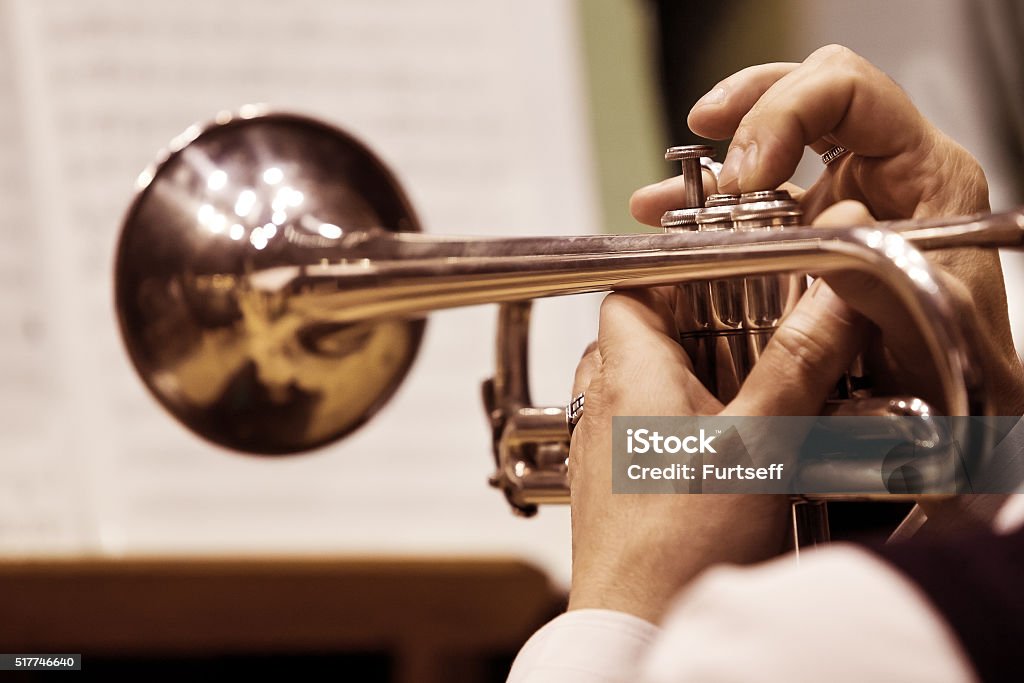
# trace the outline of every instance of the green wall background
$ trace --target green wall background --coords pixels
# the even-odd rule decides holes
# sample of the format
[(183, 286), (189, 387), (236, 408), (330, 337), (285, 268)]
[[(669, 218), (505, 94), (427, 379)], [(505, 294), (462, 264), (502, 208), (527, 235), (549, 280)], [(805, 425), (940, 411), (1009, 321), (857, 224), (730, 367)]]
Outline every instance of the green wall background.
[[(660, 83), (657, 49), (658, 33), (654, 3), (646, 0), (577, 0), (591, 127), (603, 229), (607, 232), (640, 232), (647, 229), (634, 221), (628, 212), (628, 199), (635, 189), (677, 173), (677, 166), (663, 160), (664, 149), (672, 144), (687, 144), (683, 141), (671, 140)], [(686, 51), (693, 66), (693, 80), (684, 96), (693, 101), (724, 77), (746, 66), (784, 59), (802, 59), (794, 53), (788, 30), (792, 8), (788, 0), (717, 0), (726, 4), (718, 7), (714, 21), (685, 27), (687, 38), (680, 40), (679, 51)]]

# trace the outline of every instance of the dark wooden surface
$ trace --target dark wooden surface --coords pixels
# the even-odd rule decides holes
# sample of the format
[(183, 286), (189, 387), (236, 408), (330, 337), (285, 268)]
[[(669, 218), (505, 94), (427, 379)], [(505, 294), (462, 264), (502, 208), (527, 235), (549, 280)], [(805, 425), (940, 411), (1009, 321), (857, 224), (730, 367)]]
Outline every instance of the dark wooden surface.
[(446, 680), (444, 662), (515, 651), (538, 626), (558, 611), (562, 599), (540, 571), (519, 561), (502, 559), (186, 559), (128, 559), (0, 561), (0, 650), (7, 652), (71, 652), (100, 657), (192, 657), (349, 652), (389, 652), (395, 659), (395, 681)]

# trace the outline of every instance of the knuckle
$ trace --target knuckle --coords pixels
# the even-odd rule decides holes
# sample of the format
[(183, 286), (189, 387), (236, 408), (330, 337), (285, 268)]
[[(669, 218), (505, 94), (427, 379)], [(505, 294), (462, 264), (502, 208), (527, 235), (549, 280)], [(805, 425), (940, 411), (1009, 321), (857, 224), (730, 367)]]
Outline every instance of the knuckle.
[(859, 55), (849, 48), (840, 44), (832, 43), (819, 48), (812, 53), (811, 57), (835, 63), (850, 63), (862, 59)]
[(762, 115), (763, 105), (759, 102), (742, 118), (729, 145), (727, 154), (731, 154), (738, 150), (746, 150), (755, 140), (757, 134), (761, 127), (758, 122), (758, 118)]
[(961, 201), (963, 210), (971, 212), (987, 208), (989, 189), (987, 178), (981, 165), (976, 158), (960, 145), (954, 143), (951, 166), (954, 170), (955, 177), (958, 178), (958, 184), (963, 197)]
[(921, 203), (929, 205), (933, 214), (948, 213), (975, 213), (989, 210), (989, 184), (981, 164), (970, 152), (933, 126), (929, 126), (928, 133), (924, 135), (918, 149), (918, 156), (930, 171), (921, 193)]
[(791, 324), (778, 329), (772, 338), (772, 342), (784, 355), (792, 365), (795, 372), (805, 375), (815, 374), (821, 371), (822, 366), (829, 356), (829, 348), (824, 341), (798, 325)]
[(817, 60), (820, 60), (835, 72), (835, 77), (853, 82), (868, 78), (874, 68), (869, 61), (849, 48), (838, 44), (831, 44), (818, 49), (812, 56)]

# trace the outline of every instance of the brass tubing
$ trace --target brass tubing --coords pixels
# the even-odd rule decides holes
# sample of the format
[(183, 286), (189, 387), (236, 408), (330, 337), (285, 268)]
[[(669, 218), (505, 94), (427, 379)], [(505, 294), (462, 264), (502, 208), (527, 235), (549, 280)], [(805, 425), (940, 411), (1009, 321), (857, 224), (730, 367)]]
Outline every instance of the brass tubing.
[[(950, 414), (985, 414), (954, 376), (965, 374), (981, 379), (966, 357), (966, 336), (928, 265), (911, 244), (919, 234), (932, 247), (964, 246), (965, 241), (986, 246), (1020, 245), (1024, 234), (1020, 214), (1000, 214), (984, 219), (991, 229), (981, 230), (976, 222), (928, 229), (926, 233), (899, 235), (875, 226), (830, 230), (827, 237), (815, 229), (795, 228), (778, 233), (668, 234), (559, 240), (544, 240), (547, 253), (533, 255), (498, 255), (530, 241), (502, 240), (487, 241), (495, 255), (454, 256), (463, 244), (472, 254), (482, 243), (440, 241), (437, 256), (402, 260), (387, 258), (350, 263), (290, 267), (290, 273), (253, 273), (250, 279), (255, 290), (288, 292), (293, 305), (338, 323), (385, 317), (415, 316), (436, 309), (616, 289), (643, 287), (703, 279), (793, 271), (832, 272), (849, 268), (870, 273), (882, 280), (904, 304), (926, 339), (929, 353), (937, 360)], [(556, 244), (567, 247), (559, 252), (549, 248)], [(609, 249), (608, 253), (592, 253), (598, 247)], [(264, 278), (274, 286), (261, 285)]]

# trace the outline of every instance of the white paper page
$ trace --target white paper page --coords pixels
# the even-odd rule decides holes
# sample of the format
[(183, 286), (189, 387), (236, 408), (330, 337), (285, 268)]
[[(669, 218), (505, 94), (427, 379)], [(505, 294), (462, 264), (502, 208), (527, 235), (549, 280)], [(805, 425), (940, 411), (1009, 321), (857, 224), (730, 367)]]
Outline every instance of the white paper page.
[(58, 307), (65, 295), (62, 284), (54, 276), (61, 268), (46, 256), (71, 230), (56, 235), (37, 214), (38, 198), (32, 193), (36, 168), (43, 174), (43, 165), (32, 163), (33, 146), (26, 136), (21, 105), (24, 98), (32, 96), (24, 81), (23, 61), (19, 60), (22, 45), (12, 23), (13, 15), (10, 5), (0, 5), (0, 116), (0, 280), (0, 547), (13, 553), (85, 552), (95, 545), (96, 524), (87, 486), (82, 486), (85, 453), (74, 452), (75, 438), (73, 425), (78, 421), (74, 400), (68, 391), (66, 352), (69, 344)]
[[(319, 116), (361, 137), (395, 169), (429, 232), (493, 234), (578, 233), (597, 227), (573, 3), (569, 0), (420, 2), (415, 0), (137, 3), (96, 0), (7, 1), (3, 48), (14, 56), (1, 67), (19, 87), (7, 89), (6, 130), (32, 148), (4, 158), (2, 198), (32, 229), (17, 231), (17, 250), (3, 256), (0, 276), (20, 283), (0, 291), (1, 304), (37, 314), (55, 364), (20, 327), (0, 332), (6, 380), (0, 392), (4, 418), (18, 427), (0, 434), (0, 475), (41, 482), (57, 471), (53, 488), (19, 491), (16, 505), (0, 508), (0, 550), (30, 552), (33, 526), (46, 519), (48, 549), (124, 553), (225, 552), (339, 552), (515, 554), (535, 559), (562, 581), (568, 577), (569, 536), (566, 509), (547, 508), (532, 521), (513, 518), (500, 494), (484, 486), (491, 466), (488, 430), (479, 401), (479, 382), (492, 372), (494, 307), (445, 312), (432, 317), (421, 353), (404, 387), (372, 423), (344, 442), (313, 454), (286, 459), (254, 459), (220, 451), (192, 436), (160, 410), (130, 369), (115, 327), (110, 276), (118, 226), (129, 201), (134, 178), (165, 142), (189, 124), (250, 101)], [(576, 359), (596, 330), (596, 300), (574, 298), (540, 305), (534, 346), (536, 398), (547, 404), (567, 401)]]

